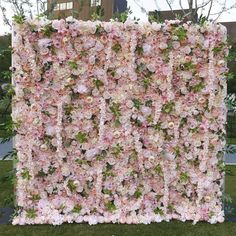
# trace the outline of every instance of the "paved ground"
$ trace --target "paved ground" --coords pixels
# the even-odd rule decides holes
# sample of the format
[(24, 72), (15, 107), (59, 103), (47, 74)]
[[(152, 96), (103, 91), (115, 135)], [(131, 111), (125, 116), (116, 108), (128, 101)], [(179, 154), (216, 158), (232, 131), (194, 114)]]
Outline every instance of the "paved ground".
[(12, 150), (12, 139), (11, 141), (3, 144), (0, 143), (0, 159), (2, 159), (8, 152)]
[[(236, 165), (236, 154), (228, 154), (230, 153), (226, 154), (225, 160), (226, 164), (232, 164)], [(236, 145), (231, 145), (234, 146), (235, 150), (236, 149)]]
[[(0, 144), (0, 159), (2, 159), (4, 155), (5, 155), (10, 151), (12, 150), (12, 141), (10, 141), (10, 142), (2, 144)], [(236, 166), (236, 154), (226, 154), (226, 164), (235, 164)], [(235, 147), (236, 149), (236, 145), (234, 145)]]

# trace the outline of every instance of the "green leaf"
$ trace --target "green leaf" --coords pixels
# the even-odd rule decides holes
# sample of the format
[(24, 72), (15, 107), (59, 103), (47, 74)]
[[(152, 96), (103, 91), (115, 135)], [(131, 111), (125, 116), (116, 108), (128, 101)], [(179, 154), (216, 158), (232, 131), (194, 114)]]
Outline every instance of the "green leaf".
[(196, 69), (196, 65), (195, 65), (191, 62), (187, 62), (183, 64), (181, 64), (183, 67), (183, 69), (188, 71), (194, 69)]
[(145, 89), (145, 91), (148, 89), (151, 84), (151, 79), (149, 78), (144, 78), (143, 83), (143, 85)]
[(167, 114), (171, 113), (173, 111), (175, 104), (173, 101), (171, 102), (169, 102), (163, 105), (162, 111)]
[(91, 163), (92, 162), (87, 160), (81, 159), (76, 159), (75, 162), (80, 165), (86, 164), (84, 165), (90, 165)]
[(116, 146), (112, 147), (112, 155), (113, 153), (116, 157), (117, 156), (123, 151), (123, 147), (121, 146), (119, 145), (121, 144), (116, 144)]
[(105, 32), (106, 32), (102, 26), (100, 25), (102, 24), (100, 24), (96, 26), (96, 30), (95, 35), (99, 36)]
[(135, 51), (138, 55), (142, 55), (143, 53), (143, 47), (141, 46), (137, 46)]
[(225, 171), (226, 169), (226, 168), (225, 164), (223, 160), (219, 160), (217, 164), (217, 168), (218, 167), (220, 171)]
[(175, 209), (174, 205), (170, 204), (169, 203), (168, 207), (167, 207), (170, 212), (176, 211), (175, 210)]
[(68, 179), (67, 186), (69, 188), (71, 192), (75, 192), (77, 187), (74, 182), (74, 181), (70, 179), (69, 181)]
[(71, 69), (78, 69), (78, 66), (76, 62), (74, 61), (69, 61), (68, 63)]
[(154, 129), (160, 131), (161, 129), (161, 122), (159, 122), (153, 125), (152, 126)]
[(112, 191), (108, 189), (104, 189), (102, 190), (103, 194), (105, 194), (112, 195)]
[(37, 214), (35, 209), (31, 208), (31, 209), (26, 210), (26, 217), (31, 218), (29, 219), (33, 219), (36, 218)]
[(180, 181), (183, 182), (187, 182), (189, 179), (189, 177), (187, 173), (186, 172), (182, 172), (180, 175)]
[(214, 54), (214, 56), (217, 56), (222, 50), (224, 46), (224, 44), (222, 44), (218, 46), (213, 48), (212, 50)]
[(112, 212), (116, 210), (117, 209), (114, 203), (115, 202), (109, 201), (105, 203), (105, 207), (107, 211), (108, 210), (110, 212)]
[(117, 54), (120, 50), (121, 52), (122, 47), (119, 43), (115, 43), (112, 47), (112, 50), (116, 52)]
[(157, 214), (162, 215), (160, 216), (164, 215), (164, 214), (163, 210), (157, 207), (158, 208), (154, 209), (154, 213)]
[(156, 165), (155, 169), (154, 169), (156, 173), (157, 173), (161, 176), (163, 176), (163, 172), (161, 167), (159, 163), (158, 165)]
[(76, 136), (75, 137), (78, 142), (81, 143), (87, 142), (87, 134), (82, 132), (78, 132)]
[(15, 15), (12, 17), (13, 21), (14, 22), (18, 24), (24, 24), (24, 23), (26, 19), (25, 15), (21, 14), (17, 15)]
[(50, 23), (46, 25), (42, 28), (42, 34), (43, 32), (44, 36), (50, 37), (53, 32), (57, 32), (57, 30), (52, 27), (52, 23)]
[(109, 107), (111, 111), (114, 115), (114, 116), (118, 118), (119, 117), (121, 116), (120, 108), (120, 104), (118, 103), (111, 103), (113, 104)]
[(29, 174), (29, 170), (27, 168), (23, 168), (21, 174), (22, 178), (25, 179), (30, 180), (32, 176)]
[(134, 197), (138, 199), (139, 198), (142, 196), (142, 192), (139, 188), (135, 191), (134, 196)]
[(81, 212), (82, 208), (82, 206), (81, 205), (78, 205), (74, 206), (74, 207), (72, 211), (74, 213), (80, 214), (79, 213)]
[(132, 99), (132, 101), (134, 105), (134, 107), (138, 109), (139, 110), (142, 104), (141, 101), (140, 101), (137, 99)]
[(122, 146), (121, 147), (119, 143), (114, 147), (112, 147), (112, 154), (115, 154), (113, 155), (117, 156), (124, 150)]
[(94, 78), (93, 83), (98, 90), (101, 86), (104, 86), (104, 84), (101, 80), (95, 79)]
[(64, 107), (65, 114), (66, 116), (70, 116), (72, 111), (73, 111), (74, 107), (70, 104), (66, 104)]
[(180, 26), (176, 28), (174, 32), (174, 35), (178, 37), (179, 41), (182, 41), (186, 39), (187, 37), (187, 30), (185, 29), (181, 26)]
[(145, 102), (145, 106), (150, 107), (152, 106), (152, 100), (148, 100)]
[(195, 93), (200, 92), (205, 86), (203, 82), (200, 82), (200, 83), (192, 87), (191, 90)]
[(32, 194), (31, 197), (32, 202), (33, 201), (37, 201), (41, 199), (40, 195), (38, 194)]

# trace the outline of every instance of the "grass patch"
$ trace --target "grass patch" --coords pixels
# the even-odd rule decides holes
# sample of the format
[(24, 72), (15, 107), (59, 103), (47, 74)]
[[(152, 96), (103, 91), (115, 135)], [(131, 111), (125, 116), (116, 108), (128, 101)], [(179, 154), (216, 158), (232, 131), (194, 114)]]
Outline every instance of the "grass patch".
[(232, 144), (236, 145), (236, 138), (227, 138), (227, 144)]
[(226, 174), (225, 187), (225, 192), (230, 195), (232, 199), (232, 203), (236, 206), (236, 165), (230, 165), (232, 166), (227, 166), (227, 170), (229, 170), (230, 174)]
[[(236, 235), (236, 224), (233, 222), (224, 222), (226, 223), (212, 225), (204, 222), (200, 222), (193, 226), (191, 222), (170, 221), (172, 222), (153, 223), (149, 225), (145, 225), (141, 224), (139, 225), (105, 224), (101, 224), (90, 226), (87, 224), (64, 224), (60, 226), (44, 225), (22, 226), (0, 225), (0, 235), (3, 236), (56, 236), (60, 235), (67, 236), (106, 236), (152, 236), (161, 235), (180, 236), (178, 235), (185, 236), (204, 235), (208, 236)], [(231, 175), (227, 174), (225, 187), (226, 193), (230, 194), (233, 200), (233, 203), (236, 204), (236, 166), (227, 166), (227, 169), (230, 170)], [(3, 202), (5, 198), (12, 194), (12, 185), (9, 180), (4, 183), (0, 182), (0, 206), (3, 206)], [(4, 176), (12, 167), (12, 161), (0, 161), (0, 178)]]
[[(13, 185), (10, 178), (8, 178), (8, 173), (11, 169), (12, 171), (13, 164), (11, 160), (6, 160), (8, 161), (0, 161), (0, 207), (3, 207), (10, 204), (7, 203), (12, 199), (10, 199), (13, 193)], [(0, 230), (0, 234), (1, 236), (1, 232)]]

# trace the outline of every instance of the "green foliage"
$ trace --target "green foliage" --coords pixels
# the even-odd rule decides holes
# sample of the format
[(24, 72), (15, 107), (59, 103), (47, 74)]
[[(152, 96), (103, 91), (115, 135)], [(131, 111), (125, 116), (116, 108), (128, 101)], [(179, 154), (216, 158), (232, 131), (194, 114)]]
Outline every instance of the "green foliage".
[(162, 110), (164, 113), (168, 114), (172, 112), (174, 108), (175, 104), (173, 101), (171, 101), (163, 105)]
[(140, 107), (141, 109), (142, 103), (140, 100), (136, 99), (132, 99), (132, 101), (134, 105), (134, 107), (138, 109), (139, 111)]
[(96, 8), (92, 11), (91, 18), (92, 21), (103, 20), (104, 16), (104, 8), (101, 6), (96, 6), (98, 7), (94, 7)]
[(79, 213), (81, 212), (82, 208), (82, 206), (81, 205), (78, 205), (74, 206), (74, 207), (72, 211), (74, 213), (80, 214)]
[(4, 134), (2, 138), (1, 143), (4, 143), (9, 141), (16, 133), (15, 129), (17, 129), (20, 125), (20, 123), (14, 122), (13, 123), (12, 119), (9, 119), (5, 121), (5, 123), (0, 124), (0, 127), (3, 127), (4, 131)]
[(162, 215), (160, 216), (164, 215), (164, 213), (162, 209), (157, 207), (157, 208), (154, 209), (154, 213), (157, 214)]
[(95, 35), (100, 36), (105, 32), (106, 32), (105, 29), (100, 25), (102, 24), (98, 24), (96, 27), (96, 30)]
[(151, 23), (154, 22), (161, 23), (163, 22), (163, 18), (161, 14), (161, 11), (156, 10), (151, 12), (150, 11), (148, 19), (150, 23), (151, 21)]
[(17, 23), (18, 24), (24, 24), (24, 23), (26, 19), (25, 15), (21, 14), (17, 14), (19, 15), (14, 15), (12, 18), (13, 22)]
[(31, 209), (26, 210), (26, 217), (31, 218), (29, 219), (33, 219), (37, 217), (37, 214), (35, 209), (31, 208)]
[(117, 156), (123, 151), (123, 147), (119, 144), (116, 144), (116, 146), (112, 147), (112, 154), (116, 156)]
[[(129, 7), (126, 11), (119, 13), (120, 12), (115, 12), (113, 15), (112, 19), (114, 19), (116, 21), (124, 23), (128, 18), (128, 16), (132, 14), (132, 12)], [(137, 20), (138, 22), (139, 19), (134, 18), (134, 20)]]
[(178, 37), (179, 41), (182, 41), (186, 39), (187, 37), (187, 30), (182, 27), (184, 26), (180, 26), (178, 27), (174, 30), (173, 34)]
[(112, 191), (108, 189), (104, 189), (102, 190), (103, 194), (112, 195)]
[(156, 173), (157, 173), (161, 176), (163, 176), (163, 172), (161, 167), (159, 163), (158, 165), (156, 165), (155, 169), (154, 169)]
[(73, 111), (74, 107), (70, 104), (66, 104), (64, 107), (65, 114), (66, 116), (70, 116), (72, 111)]
[(175, 209), (174, 205), (170, 204), (169, 203), (168, 207), (167, 207), (170, 212), (176, 211), (175, 210)]
[(71, 192), (75, 192), (77, 187), (73, 180), (69, 179), (67, 183), (67, 187), (69, 188)]
[(95, 79), (94, 78), (93, 83), (97, 89), (98, 89), (103, 86), (104, 86), (104, 84), (101, 80), (97, 79)]
[(68, 63), (71, 69), (78, 69), (78, 65), (77, 65), (76, 61), (69, 61)]
[(22, 178), (28, 180), (30, 180), (32, 176), (30, 174), (28, 169), (27, 168), (23, 168), (21, 174)]
[(183, 183), (188, 181), (189, 179), (188, 173), (184, 172), (183, 172), (181, 173), (180, 174), (180, 182), (184, 182)]
[(187, 70), (188, 71), (196, 68), (196, 64), (195, 66), (192, 62), (187, 62), (183, 64), (184, 71), (185, 70)]
[(144, 78), (143, 81), (143, 85), (145, 89), (146, 92), (148, 88), (151, 84), (151, 79), (147, 77), (148, 78)]
[(76, 140), (80, 143), (84, 143), (87, 142), (87, 134), (82, 132), (78, 132), (76, 136), (75, 135)]
[(201, 27), (202, 26), (208, 21), (207, 17), (205, 17), (202, 13), (198, 18), (198, 23)]
[(155, 130), (160, 131), (161, 129), (161, 123), (159, 122), (155, 124), (154, 123), (153, 127)]
[(219, 160), (217, 164), (217, 168), (218, 167), (220, 171), (225, 171), (226, 169), (226, 168), (225, 164), (223, 160)]
[(143, 47), (138, 45), (137, 44), (135, 52), (139, 55), (142, 55), (143, 53)]
[(195, 93), (198, 93), (199, 92), (205, 87), (204, 82), (199, 82), (198, 84), (192, 87), (191, 86), (191, 90)]
[(141, 197), (142, 196), (142, 192), (141, 189), (138, 188), (135, 192), (134, 195), (135, 198), (137, 199)]
[(76, 159), (75, 162), (80, 165), (90, 165), (91, 161), (90, 161), (83, 159)]
[(118, 118), (121, 116), (120, 105), (119, 103), (114, 103), (114, 101), (110, 107), (109, 107), (111, 111), (117, 119)]
[(105, 207), (107, 211), (108, 210), (110, 212), (112, 212), (116, 210), (116, 207), (113, 201), (109, 201), (105, 203)]
[(117, 53), (121, 51), (122, 47), (119, 43), (115, 43), (112, 47), (112, 50), (116, 52)]
[(42, 31), (44, 35), (44, 36), (49, 37), (53, 34), (51, 33), (57, 32), (57, 30), (52, 27), (52, 23), (50, 23), (46, 25), (42, 28)]
[(32, 194), (31, 197), (32, 202), (33, 201), (37, 201), (41, 199), (40, 195), (38, 194)]

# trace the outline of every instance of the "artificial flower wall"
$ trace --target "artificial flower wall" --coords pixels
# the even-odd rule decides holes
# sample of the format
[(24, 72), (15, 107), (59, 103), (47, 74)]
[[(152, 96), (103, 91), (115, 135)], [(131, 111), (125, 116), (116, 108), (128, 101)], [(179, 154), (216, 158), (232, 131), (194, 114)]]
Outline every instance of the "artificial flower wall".
[(224, 100), (226, 93), (226, 80), (224, 75), (227, 71), (225, 58), (228, 50), (226, 44), (226, 29), (221, 25), (206, 22), (200, 26), (190, 22), (168, 21), (162, 24), (155, 23), (117, 22), (85, 22), (69, 18), (65, 20), (32, 20), (14, 26), (13, 49), (15, 96), (13, 100), (13, 117), (16, 127), (15, 147), (18, 153), (18, 161), (16, 165), (16, 202), (19, 208), (12, 224), (51, 224), (58, 225), (64, 222), (113, 223), (145, 223), (167, 221), (177, 219), (182, 221), (191, 220), (195, 223), (199, 221), (206, 221), (213, 223), (224, 221), (224, 213), (221, 200), (224, 173), (223, 152), (225, 141), (225, 129), (226, 111)]

